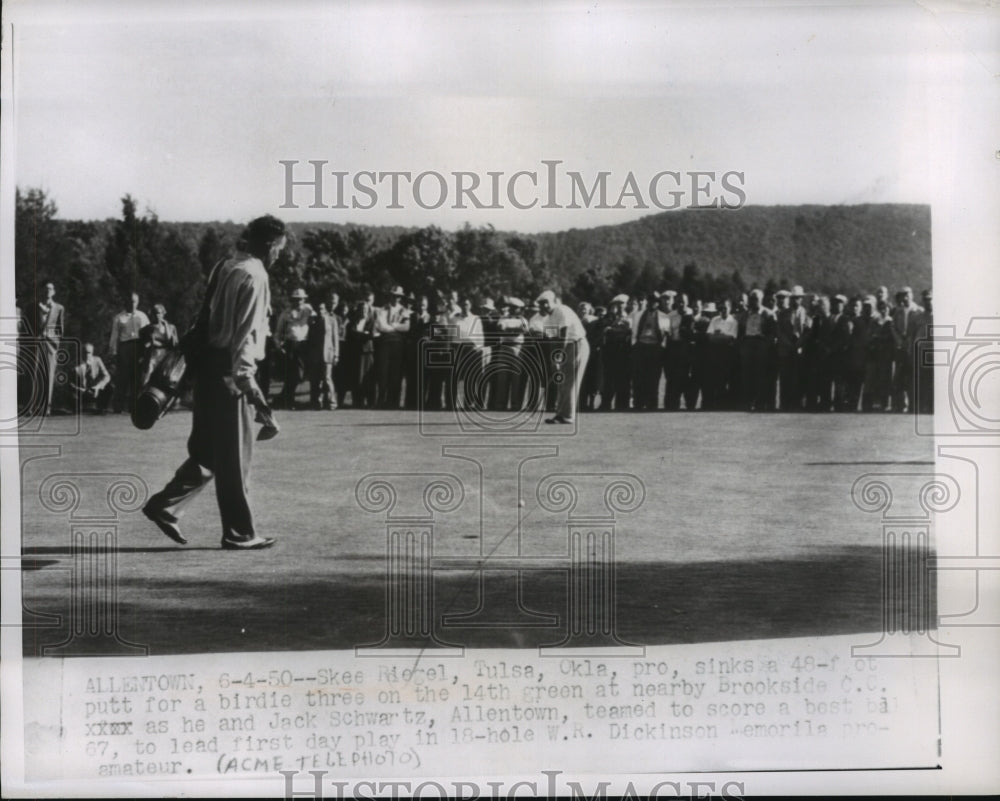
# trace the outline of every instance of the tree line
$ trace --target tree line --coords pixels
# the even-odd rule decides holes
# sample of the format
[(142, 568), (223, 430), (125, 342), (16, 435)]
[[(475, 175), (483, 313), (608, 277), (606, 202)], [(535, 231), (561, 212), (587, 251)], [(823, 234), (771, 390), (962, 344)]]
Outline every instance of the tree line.
[[(669, 287), (706, 300), (735, 297), (754, 286), (771, 291), (798, 283), (824, 293), (870, 291), (876, 283), (930, 286), (929, 209), (921, 206), (888, 205), (865, 207), (789, 207), (745, 208), (737, 212), (668, 212), (623, 225), (532, 235), (467, 225), (451, 233), (435, 226), (411, 228), (331, 224), (291, 224), (290, 243), (270, 272), (275, 312), (282, 311), (292, 290), (303, 286), (309, 294), (327, 298), (333, 289), (346, 299), (398, 285), (416, 293), (457, 292), (461, 295), (531, 297), (550, 287), (572, 303), (582, 300), (601, 305), (620, 292), (631, 295)], [(163, 222), (152, 209), (141, 210), (130, 194), (122, 198), (119, 218), (96, 221), (60, 219), (55, 201), (39, 188), (16, 191), (15, 280), (18, 306), (30, 309), (43, 295), (47, 280), (57, 285), (57, 297), (67, 308), (67, 336), (105, 346), (113, 317), (131, 291), (140, 293), (142, 309), (161, 302), (181, 331), (196, 317), (209, 270), (234, 247), (243, 226), (230, 222), (188, 223)]]

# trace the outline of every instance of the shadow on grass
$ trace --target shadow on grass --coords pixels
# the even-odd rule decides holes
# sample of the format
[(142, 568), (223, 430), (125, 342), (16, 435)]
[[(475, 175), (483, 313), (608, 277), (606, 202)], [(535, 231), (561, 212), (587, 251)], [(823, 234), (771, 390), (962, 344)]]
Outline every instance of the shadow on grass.
[[(622, 641), (644, 645), (826, 635), (880, 631), (883, 618), (881, 548), (865, 546), (829, 549), (810, 558), (751, 561), (619, 564), (617, 572), (617, 634)], [(293, 575), (269, 575), (252, 582), (236, 573), (221, 572), (213, 582), (170, 579), (170, 561), (165, 558), (161, 577), (121, 578), (118, 583), (120, 635), (129, 642), (148, 645), (150, 654), (345, 649), (378, 643), (386, 630), (386, 585), (381, 575), (349, 569), (331, 575), (328, 581), (302, 580)], [(522, 572), (522, 598), (527, 609), (557, 615), (557, 625), (538, 627), (441, 627), (442, 614), (469, 612), (477, 607), (479, 584), (475, 571), (443, 570), (434, 573), (436, 635), (441, 642), (469, 647), (531, 648), (562, 641), (567, 631), (567, 571), (554, 569)], [(39, 655), (43, 646), (66, 639), (64, 630), (25, 629), (24, 655)], [(69, 610), (68, 588), (64, 595), (37, 594), (29, 599), (34, 610), (66, 616)], [(514, 574), (497, 573), (501, 595), (515, 592)], [(931, 620), (937, 619), (931, 584)]]
[[(147, 553), (221, 550), (221, 546), (183, 546), (179, 545), (149, 546), (121, 546), (110, 550), (117, 553)], [(58, 546), (31, 546), (23, 548), (22, 555), (27, 556), (42, 554), (70, 556), (76, 553), (102, 553), (105, 549), (100, 547), (92, 548), (87, 546), (79, 547), (68, 545), (60, 545)]]

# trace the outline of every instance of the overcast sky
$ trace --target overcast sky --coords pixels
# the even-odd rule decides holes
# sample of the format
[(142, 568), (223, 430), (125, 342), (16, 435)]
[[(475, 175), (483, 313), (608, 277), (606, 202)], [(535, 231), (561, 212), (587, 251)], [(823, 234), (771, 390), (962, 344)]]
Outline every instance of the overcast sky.
[[(557, 159), (590, 180), (608, 170), (613, 203), (630, 170), (644, 193), (658, 171), (740, 171), (748, 204), (930, 202), (932, 173), (928, 106), (968, 45), (992, 30), (947, 30), (919, 5), (891, 4), (875, 9), (794, 6), (734, 9), (646, 5), (503, 4), (240, 4), (199, 3), (184, 12), (156, 4), (88, 5), (86, 11), (38, 1), (7, 4), (14, 23), (17, 184), (47, 189), (65, 218), (117, 217), (125, 192), (167, 220), (245, 219), (267, 211), (288, 219), (455, 227), (466, 222), (526, 231), (553, 230), (624, 221), (658, 209), (530, 209), (484, 209), (423, 209), (405, 192), (401, 209), (390, 209), (386, 183), (373, 209), (279, 209), (285, 198), (283, 160), (299, 160), (303, 178), (314, 158), (352, 176), (360, 171), (475, 172), (543, 171), (542, 159)], [(312, 193), (296, 190), (301, 205), (312, 203)]]

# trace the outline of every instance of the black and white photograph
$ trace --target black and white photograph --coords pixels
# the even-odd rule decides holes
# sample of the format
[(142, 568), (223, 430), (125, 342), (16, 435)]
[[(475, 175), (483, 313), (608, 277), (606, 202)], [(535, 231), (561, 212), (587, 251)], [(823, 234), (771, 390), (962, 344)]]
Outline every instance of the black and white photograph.
[(993, 482), (1000, 477), (1000, 284), (998, 278), (1000, 14), (990, 4), (564, 3), (104, 3), (5, 3), (2, 36), (2, 458), (4, 782), (12, 797), (212, 795), (741, 797), (769, 792), (988, 792), (997, 790), (998, 699), (991, 686), (1000, 622), (1000, 545)]

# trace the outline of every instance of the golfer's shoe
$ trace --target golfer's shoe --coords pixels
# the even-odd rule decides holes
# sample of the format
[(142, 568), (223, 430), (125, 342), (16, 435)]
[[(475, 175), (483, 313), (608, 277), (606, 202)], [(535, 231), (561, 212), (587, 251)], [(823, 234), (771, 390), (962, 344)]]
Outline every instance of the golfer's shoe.
[(179, 527), (179, 520), (173, 515), (152, 503), (147, 503), (142, 510), (143, 514), (152, 522), (167, 536), (172, 540), (179, 544), (187, 544), (187, 539), (183, 536)]
[(270, 425), (266, 424), (259, 429), (256, 439), (258, 441), (266, 441), (272, 439), (278, 435), (281, 429), (275, 424)]
[(567, 419), (561, 415), (557, 415), (544, 421), (549, 424), (569, 424), (573, 421)]
[(268, 548), (277, 543), (275, 538), (256, 536), (248, 540), (235, 540), (223, 538), (222, 542), (222, 549), (231, 550), (258, 550)]

